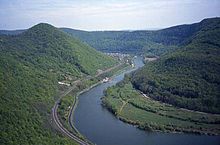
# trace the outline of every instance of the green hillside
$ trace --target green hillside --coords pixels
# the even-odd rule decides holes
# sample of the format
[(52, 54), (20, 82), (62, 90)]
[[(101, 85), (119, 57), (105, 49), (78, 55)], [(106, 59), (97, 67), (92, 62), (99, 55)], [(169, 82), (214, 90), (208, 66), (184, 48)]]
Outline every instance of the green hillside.
[(51, 109), (57, 97), (58, 80), (62, 80), (64, 76), (70, 76), (73, 80), (86, 75), (95, 75), (98, 69), (104, 70), (105, 68), (115, 65), (116, 61), (104, 55), (87, 45), (75, 39), (56, 28), (48, 24), (39, 24), (18, 35), (14, 36), (0, 36), (0, 103), (0, 126), (1, 130), (0, 135), (1, 137), (0, 144), (37, 144), (76, 144), (68, 138), (63, 137), (55, 131), (51, 125), (51, 119), (50, 117)]
[[(98, 50), (104, 52), (115, 52), (124, 53), (139, 54), (156, 55), (160, 55), (174, 51), (178, 47), (176, 46), (181, 46), (188, 42), (194, 34), (201, 30), (206, 24), (206, 22), (215, 21), (212, 17), (211, 19), (206, 19), (198, 23), (191, 24), (185, 25), (181, 25), (168, 28), (159, 30), (149, 30), (127, 31), (88, 31), (78, 30), (67, 28), (61, 28), (59, 29), (78, 39), (88, 44)], [(0, 35), (16, 35), (25, 32), (25, 30), (16, 30), (12, 31), (4, 30), (0, 30)]]
[[(120, 82), (116, 85), (107, 89), (102, 100), (103, 104), (120, 119), (124, 121), (135, 125), (142, 129), (150, 131), (154, 130), (158, 130), (166, 132), (184, 132), (200, 134), (219, 135), (220, 131), (220, 71), (220, 18), (215, 18), (213, 19), (207, 19), (196, 25), (200, 27), (198, 31), (191, 36), (185, 41), (173, 52), (162, 56), (157, 61), (146, 62), (145, 66), (129, 75), (126, 75), (124, 80)], [(175, 33), (176, 40), (180, 40)]]
[(206, 19), (201, 22), (192, 24), (176, 26), (160, 30), (150, 31), (146, 30), (136, 31), (90, 31), (92, 32), (71, 29), (69, 28), (60, 28), (65, 32), (87, 43), (92, 46), (98, 50), (106, 52), (117, 52), (137, 54), (146, 54), (161, 55), (174, 50), (179, 46), (183, 45), (187, 41), (196, 33), (202, 29), (206, 24), (207, 21), (214, 21), (214, 19)]
[(130, 82), (128, 77), (122, 81), (115, 86), (108, 88), (105, 93), (105, 97), (102, 98), (103, 105), (105, 106), (112, 112), (120, 119), (125, 122), (133, 124), (140, 128), (148, 131), (152, 131), (159, 130), (165, 132), (180, 132), (201, 134), (218, 135), (220, 134), (220, 115), (199, 112), (188, 110), (170, 105), (166, 103), (162, 103), (151, 98), (146, 95), (144, 95), (134, 88)]
[(74, 37), (79, 39), (87, 43), (98, 50), (104, 52), (117, 52), (122, 53), (141, 54), (145, 54), (143, 53), (149, 54), (160, 55), (163, 53), (167, 52), (172, 49), (173, 49), (173, 46), (169, 45), (163, 45), (162, 43), (152, 40), (151, 37), (155, 35), (157, 31), (144, 31), (146, 30), (140, 31), (90, 31), (92, 32), (76, 30), (68, 28), (62, 28), (60, 29)]
[(142, 91), (152, 98), (164, 102), (180, 107), (201, 111), (215, 113), (220, 113), (220, 57), (220, 19), (218, 18), (201, 21), (202, 28), (196, 33), (186, 42), (185, 41), (185, 46), (180, 47), (178, 50), (162, 57), (157, 61), (148, 63), (144, 68), (134, 73), (132, 77), (132, 82), (135, 88)]

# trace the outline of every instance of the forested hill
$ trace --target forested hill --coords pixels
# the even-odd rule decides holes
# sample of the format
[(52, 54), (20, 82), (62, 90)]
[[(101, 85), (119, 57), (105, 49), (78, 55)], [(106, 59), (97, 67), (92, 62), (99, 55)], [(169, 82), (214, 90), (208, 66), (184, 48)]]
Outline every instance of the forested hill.
[(56, 28), (48, 24), (43, 24), (41, 23), (31, 28), (20, 34), (12, 36), (8, 36), (4, 35), (0, 36), (0, 103), (0, 126), (1, 130), (0, 135), (1, 137), (0, 144), (63, 144), (74, 144), (73, 142), (66, 138), (60, 136), (51, 128), (51, 121), (49, 116), (57, 94), (58, 80), (63, 79), (61, 76), (70, 76), (73, 80), (88, 75), (95, 75), (98, 69), (104, 69), (113, 65), (117, 62), (111, 58), (106, 56), (87, 45), (77, 40)]
[(200, 23), (200, 29), (195, 33), (185, 42), (184, 46), (179, 47), (175, 52), (163, 56), (158, 60), (154, 62), (150, 62), (146, 64), (144, 68), (134, 73), (131, 78), (131, 81), (135, 88), (142, 91), (152, 98), (164, 102), (169, 103), (175, 106), (201, 111), (208, 112), (216, 113), (220, 113), (220, 45), (220, 18), (210, 19), (205, 20)]
[[(75, 37), (87, 43), (93, 47), (100, 51), (107, 52), (136, 52), (137, 47), (136, 46), (140, 43), (135, 41), (131, 42), (121, 39), (123, 35), (124, 35), (130, 32), (125, 31), (94, 31), (88, 32), (90, 31), (84, 31), (67, 28), (62, 28), (60, 29), (67, 33), (74, 37)], [(134, 47), (136, 48), (131, 48)]]
[(23, 30), (0, 30), (0, 35), (17, 35), (22, 33), (26, 31), (25, 29)]
[[(187, 43), (191, 38), (194, 34), (201, 30), (206, 24), (219, 18), (209, 18), (201, 21), (202, 22), (192, 24), (176, 26), (160, 30), (150, 31), (146, 30), (138, 31), (86, 31), (78, 30), (67, 28), (59, 28), (63, 31), (67, 33), (76, 38), (77, 38), (93, 47), (98, 50), (104, 52), (114, 52), (138, 54), (162, 55), (168, 52), (171, 52), (177, 48), (177, 46), (183, 45)], [(26, 30), (18, 30), (12, 31), (0, 30), (0, 34), (12, 35), (16, 35), (21, 33)]]
[(74, 37), (76, 37), (83, 41), (87, 43), (98, 50), (106, 52), (121, 52), (126, 53), (147, 54), (160, 55), (174, 50), (179, 46), (184, 44), (191, 39), (191, 37), (209, 23), (213, 23), (220, 18), (208, 18), (210, 19), (205, 19), (198, 23), (183, 25), (176, 26), (160, 30), (152, 31), (143, 30), (141, 31), (92, 31), (92, 32), (76, 30), (67, 28), (62, 28), (60, 29), (68, 33)]
[(96, 70), (105, 67), (109, 67), (108, 63), (112, 63), (113, 61), (99, 52), (89, 46), (70, 36), (56, 28), (48, 24), (41, 23), (33, 27), (21, 34), (16, 36), (5, 36), (1, 37), (2, 46), (1, 51), (5, 53), (16, 54), (14, 55), (19, 61), (23, 62), (27, 61), (37, 65), (42, 68), (52, 69), (55, 71), (62, 70), (73, 74), (78, 76), (82, 72), (86, 74), (92, 74), (96, 73)]

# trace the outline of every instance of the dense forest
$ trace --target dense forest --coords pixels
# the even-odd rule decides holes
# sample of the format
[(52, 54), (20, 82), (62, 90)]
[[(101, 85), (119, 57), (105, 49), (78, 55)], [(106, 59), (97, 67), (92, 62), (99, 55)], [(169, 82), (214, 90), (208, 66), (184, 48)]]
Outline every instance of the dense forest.
[(220, 113), (220, 57), (220, 19), (217, 18), (210, 19), (204, 20), (197, 26), (200, 26), (199, 30), (186, 41), (175, 51), (169, 54), (162, 56), (159, 60), (152, 62), (147, 63), (144, 68), (132, 74), (131, 79), (132, 84), (136, 89), (140, 90), (145, 93), (150, 97), (157, 100), (164, 102), (169, 103), (175, 106), (200, 111), (215, 113)]
[[(208, 19), (198, 23), (186, 25), (181, 25), (168, 28), (160, 30), (148, 31), (150, 30), (127, 31), (86, 31), (78, 30), (67, 28), (61, 28), (59, 29), (69, 34), (75, 38), (79, 39), (100, 51), (105, 52), (117, 52), (122, 53), (139, 54), (156, 55), (158, 56), (170, 52), (174, 51), (177, 47), (182, 45), (186, 43), (191, 37), (199, 31), (206, 25), (207, 21), (212, 21)], [(25, 32), (25, 30), (18, 30), (12, 31), (0, 30), (0, 34), (12, 35), (16, 35)]]
[[(173, 33), (175, 39), (169, 42), (175, 45), (179, 44), (175, 51), (160, 56), (159, 59), (151, 61), (147, 61), (144, 67), (125, 76), (125, 78), (114, 86), (108, 88), (105, 92), (105, 97), (102, 98), (102, 104), (121, 120), (128, 123), (133, 124), (142, 129), (149, 131), (153, 131), (158, 130), (166, 132), (184, 132), (200, 134), (206, 134), (219, 135), (220, 131), (219, 125), (220, 115), (220, 57), (220, 18), (213, 18), (204, 20), (198, 24), (195, 24), (195, 28), (187, 29), (177, 26), (179, 32), (174, 32), (167, 30), (169, 34)], [(178, 33), (181, 35), (186, 35), (186, 39), (184, 40), (178, 39)], [(164, 39), (159, 40), (166, 42)], [(192, 31), (194, 31), (192, 36), (191, 37)]]
[(160, 55), (166, 52), (173, 50), (175, 46), (171, 44), (169, 45), (165, 44), (165, 45), (159, 42), (154, 41), (152, 35), (153, 37), (156, 31), (133, 31), (95, 31), (90, 32), (77, 30), (66, 28), (60, 28), (65, 32), (66, 32), (74, 37), (75, 37), (87, 43), (98, 50), (104, 52), (117, 52), (122, 53), (139, 54), (148, 53), (146, 54)]
[(57, 98), (58, 80), (63, 79), (61, 76), (71, 76), (72, 80), (77, 79), (86, 75), (95, 75), (98, 69), (104, 69), (117, 63), (115, 60), (99, 52), (87, 45), (75, 39), (51, 25), (41, 23), (31, 28), (20, 34), (14, 35), (4, 35), (0, 36), (0, 103), (1, 101), (0, 110), (0, 137), (1, 135), (0, 144), (54, 144), (75, 144), (73, 141), (58, 134), (52, 125), (50, 114), (55, 101)]
[(208, 19), (201, 22), (193, 24), (176, 26), (160, 30), (148, 31), (149, 30), (129, 31), (90, 31), (92, 32), (71, 29), (69, 28), (60, 28), (65, 32), (66, 32), (75, 37), (87, 43), (92, 46), (98, 50), (106, 52), (114, 52), (138, 54), (159, 55), (165, 54), (165, 53), (173, 51), (179, 46), (184, 44), (195, 34), (199, 31), (206, 25), (207, 21), (212, 21)]
[[(155, 31), (106, 31), (90, 32), (63, 28), (59, 29), (47, 24), (39, 24), (27, 30), (15, 31), (0, 31), (0, 100), (1, 104), (0, 109), (0, 119), (1, 137), (0, 144), (72, 144), (73, 142), (68, 139), (61, 136), (51, 127), (50, 116), (51, 109), (57, 97), (57, 82), (68, 78), (73, 81), (79, 78), (89, 75), (95, 75), (99, 69), (103, 70), (117, 63), (115, 60), (95, 50), (95, 49), (106, 52), (116, 52), (138, 54), (147, 54), (160, 55), (159, 59), (153, 62), (149, 62), (141, 69), (126, 77), (131, 86), (125, 86), (136, 93), (135, 89), (139, 90), (151, 98), (174, 105), (175, 106), (195, 110), (214, 113), (220, 113), (220, 57), (220, 18), (212, 18), (190, 25), (183, 25)], [(147, 108), (142, 102), (142, 108)]]

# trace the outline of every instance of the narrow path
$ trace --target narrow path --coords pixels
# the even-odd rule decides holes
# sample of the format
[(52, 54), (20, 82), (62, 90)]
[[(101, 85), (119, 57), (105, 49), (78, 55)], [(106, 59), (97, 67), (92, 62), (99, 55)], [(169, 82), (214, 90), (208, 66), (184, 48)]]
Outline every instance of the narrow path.
[(97, 77), (112, 70), (122, 65), (123, 63), (120, 62), (118, 65), (112, 67), (105, 70), (101, 72), (94, 76)]
[(123, 99), (122, 101), (123, 105), (121, 107), (119, 111), (119, 115), (121, 113), (123, 109), (130, 99), (129, 99), (125, 101)]

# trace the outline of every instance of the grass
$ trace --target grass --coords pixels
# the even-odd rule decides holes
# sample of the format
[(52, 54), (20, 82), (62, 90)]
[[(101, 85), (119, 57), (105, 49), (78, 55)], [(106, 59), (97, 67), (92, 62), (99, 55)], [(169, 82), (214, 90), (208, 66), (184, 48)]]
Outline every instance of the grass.
[[(140, 128), (146, 130), (157, 130), (169, 132), (186, 132), (202, 134), (220, 134), (220, 115), (198, 112), (193, 111), (175, 107), (167, 104), (156, 101), (146, 96), (144, 97), (141, 93), (134, 89), (130, 83), (122, 84), (122, 83), (115, 86), (111, 87), (106, 90), (106, 97), (103, 98), (103, 104), (122, 120), (129, 123), (136, 125)], [(126, 102), (125, 106), (123, 104)]]

